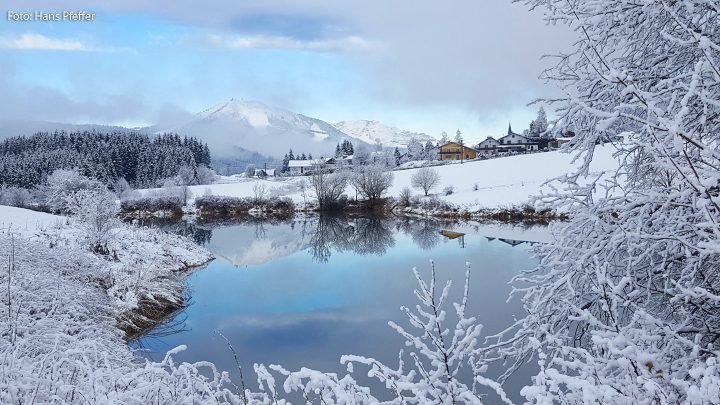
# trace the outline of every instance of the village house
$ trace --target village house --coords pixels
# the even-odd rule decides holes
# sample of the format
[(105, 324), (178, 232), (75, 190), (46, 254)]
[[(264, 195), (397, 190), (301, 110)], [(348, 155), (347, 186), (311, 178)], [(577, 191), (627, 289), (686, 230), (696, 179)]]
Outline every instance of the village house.
[(473, 148), (468, 147), (455, 142), (448, 142), (440, 147), (440, 160), (446, 161), (447, 160), (462, 160), (477, 159), (477, 151)]
[(476, 148), (480, 154), (485, 156), (497, 154), (497, 150), (500, 145), (499, 141), (493, 137), (489, 137), (478, 144)]
[(480, 143), (477, 148), (478, 152), (486, 156), (501, 153), (522, 153), (535, 151), (539, 151), (539, 145), (537, 141), (531, 138), (513, 132), (511, 126), (509, 125), (507, 134), (497, 139), (490, 137)]
[(326, 166), (334, 167), (336, 162), (335, 158), (321, 158), (317, 159), (293, 160), (288, 161), (288, 167), (290, 175), (303, 175), (310, 174), (319, 167)]
[(272, 177), (276, 176), (276, 169), (254, 169), (253, 177), (257, 177), (261, 178), (268, 177)]
[(575, 135), (575, 133), (571, 131), (568, 131), (561, 137), (556, 138), (549, 143), (549, 148), (554, 149), (558, 149), (563, 145), (570, 142), (574, 139)]

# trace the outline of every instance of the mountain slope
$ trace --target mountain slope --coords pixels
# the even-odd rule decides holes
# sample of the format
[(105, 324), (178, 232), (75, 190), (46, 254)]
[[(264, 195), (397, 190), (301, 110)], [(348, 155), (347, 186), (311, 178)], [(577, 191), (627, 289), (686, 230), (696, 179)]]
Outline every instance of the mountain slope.
[(370, 144), (375, 144), (377, 140), (385, 147), (406, 147), (412, 137), (423, 143), (429, 140), (436, 141), (430, 135), (403, 130), (398, 128), (386, 125), (378, 121), (360, 120), (343, 121), (333, 124), (335, 128), (357, 139)]
[(199, 113), (190, 121), (178, 126), (162, 129), (157, 132), (173, 132), (195, 136), (208, 143), (214, 158), (233, 158), (240, 150), (251, 151), (279, 160), (290, 148), (296, 153), (312, 153), (315, 157), (333, 155), (336, 145), (349, 137), (345, 134), (326, 122), (282, 109), (269, 106), (259, 102), (242, 101), (231, 99)]

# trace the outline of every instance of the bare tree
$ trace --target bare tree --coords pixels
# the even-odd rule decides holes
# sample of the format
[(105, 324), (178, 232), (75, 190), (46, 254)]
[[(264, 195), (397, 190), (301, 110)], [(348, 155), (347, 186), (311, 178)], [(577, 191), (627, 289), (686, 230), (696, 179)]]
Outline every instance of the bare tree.
[(336, 205), (347, 186), (348, 182), (348, 177), (344, 172), (333, 173), (325, 166), (319, 166), (313, 173), (311, 177), (311, 186), (314, 192), (319, 205), (321, 209), (330, 209)]
[(376, 204), (382, 197), (385, 192), (392, 186), (393, 178), (392, 172), (384, 171), (382, 167), (377, 165), (359, 167), (352, 175), (351, 182), (359, 194), (371, 204)]
[(411, 180), (411, 185), (416, 188), (421, 188), (426, 196), (428, 195), (430, 190), (431, 190), (439, 184), (440, 180), (440, 176), (436, 170), (429, 168), (425, 167), (420, 169), (412, 175)]
[(256, 182), (256, 183), (253, 187), (253, 194), (254, 202), (257, 204), (261, 203), (266, 198), (267, 194), (267, 192), (266, 187), (258, 182)]

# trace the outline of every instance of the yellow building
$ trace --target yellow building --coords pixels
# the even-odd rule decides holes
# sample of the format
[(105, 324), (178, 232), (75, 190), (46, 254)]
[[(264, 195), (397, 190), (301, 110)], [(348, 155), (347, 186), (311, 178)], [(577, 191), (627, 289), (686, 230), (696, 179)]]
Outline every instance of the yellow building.
[(440, 155), (440, 160), (462, 160), (477, 159), (477, 150), (454, 142), (449, 142), (441, 146)]

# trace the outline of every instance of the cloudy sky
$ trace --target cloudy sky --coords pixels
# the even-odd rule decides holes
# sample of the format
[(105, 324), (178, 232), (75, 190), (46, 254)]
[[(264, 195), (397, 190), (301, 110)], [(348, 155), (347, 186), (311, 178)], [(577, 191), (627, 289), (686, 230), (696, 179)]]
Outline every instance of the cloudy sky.
[[(3, 0), (0, 31), (0, 119), (35, 119), (67, 122), (130, 125), (169, 124), (230, 98), (257, 100), (332, 122), (349, 119), (372, 119), (437, 136), (443, 130), (453, 133), (459, 127), (468, 139), (480, 139), (503, 132), (511, 120), (516, 130), (524, 129), (538, 107), (525, 105), (534, 99), (554, 93), (553, 88), (536, 78), (547, 63), (540, 56), (567, 48), (573, 35), (560, 27), (546, 27), (539, 12), (528, 12), (525, 5), (505, 0), (451, 0), (442, 2), (426, 0), (365, 1), (359, 0), (227, 0), (183, 1), (109, 0), (101, 3), (94, 0), (63, 1), (60, 9), (56, 0)], [(67, 10), (95, 13), (94, 22), (13, 21), (12, 13), (61, 13)]]

